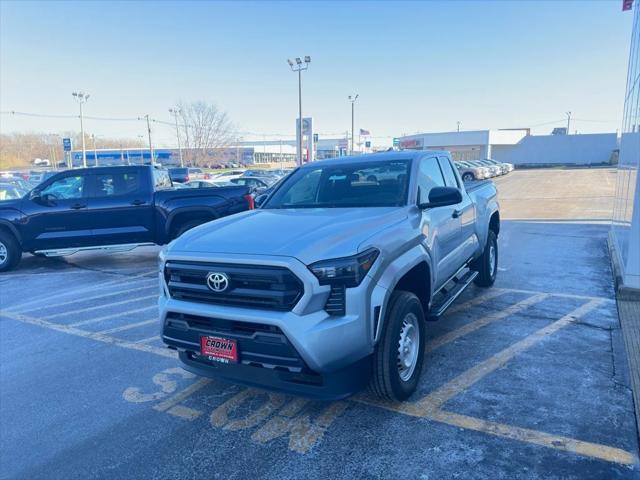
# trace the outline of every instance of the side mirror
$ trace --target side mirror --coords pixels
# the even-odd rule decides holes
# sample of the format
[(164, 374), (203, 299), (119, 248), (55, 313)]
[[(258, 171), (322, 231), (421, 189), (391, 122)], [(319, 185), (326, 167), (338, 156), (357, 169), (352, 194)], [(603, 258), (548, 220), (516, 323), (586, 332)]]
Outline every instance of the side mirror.
[(41, 192), (39, 189), (35, 188), (29, 192), (29, 199), (35, 202), (40, 202), (42, 201)]
[(459, 189), (454, 187), (435, 187), (430, 190), (428, 201), (427, 203), (422, 203), (418, 205), (421, 209), (445, 206), (454, 205), (462, 202), (462, 195)]
[(262, 205), (266, 200), (268, 196), (268, 194), (267, 193), (263, 193), (258, 195), (254, 198), (254, 203), (256, 207), (261, 207)]

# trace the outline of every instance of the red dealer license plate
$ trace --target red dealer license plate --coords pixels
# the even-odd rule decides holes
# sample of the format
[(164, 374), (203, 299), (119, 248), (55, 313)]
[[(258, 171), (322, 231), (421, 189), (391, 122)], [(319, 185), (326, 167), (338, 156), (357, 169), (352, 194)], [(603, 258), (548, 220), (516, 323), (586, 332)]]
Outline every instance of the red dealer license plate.
[(219, 337), (202, 336), (200, 340), (201, 350), (201, 354), (209, 358), (209, 360), (216, 361), (223, 363), (237, 363), (238, 359), (238, 354), (237, 341), (232, 339), (227, 339)]

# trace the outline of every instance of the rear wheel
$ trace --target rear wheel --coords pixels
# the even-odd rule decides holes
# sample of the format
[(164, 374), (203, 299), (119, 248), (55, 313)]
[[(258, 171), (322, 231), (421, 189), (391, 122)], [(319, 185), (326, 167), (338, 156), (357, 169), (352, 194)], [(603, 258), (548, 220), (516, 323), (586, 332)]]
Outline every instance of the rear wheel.
[(482, 255), (475, 262), (474, 267), (479, 273), (475, 280), (476, 284), (483, 287), (488, 287), (493, 285), (496, 278), (498, 266), (498, 252), (497, 237), (494, 231), (490, 230), (489, 231), (486, 245)]
[(0, 272), (4, 271), (8, 271), (16, 267), (20, 260), (22, 255), (22, 253), (18, 243), (14, 236), (1, 230), (0, 233)]
[(473, 181), (475, 178), (473, 174), (468, 172), (462, 176), (463, 181), (466, 182)]
[(394, 291), (391, 297), (381, 336), (373, 356), (373, 372), (371, 382), (371, 388), (377, 396), (391, 400), (402, 401), (408, 398), (416, 389), (421, 373), (424, 354), (425, 327), (424, 314), (420, 301), (417, 296), (412, 293), (403, 291)]

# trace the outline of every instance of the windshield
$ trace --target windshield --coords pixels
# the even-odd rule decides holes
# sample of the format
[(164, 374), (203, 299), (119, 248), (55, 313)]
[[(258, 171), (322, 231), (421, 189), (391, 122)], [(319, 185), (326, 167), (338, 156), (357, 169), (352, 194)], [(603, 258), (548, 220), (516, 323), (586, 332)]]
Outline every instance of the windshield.
[(340, 165), (335, 164), (323, 166), (321, 162), (311, 167), (299, 169), (289, 176), (262, 208), (270, 209), (279, 208), (328, 208), (351, 207), (381, 207), (406, 205), (407, 199), (407, 190), (410, 165), (410, 160), (391, 160), (386, 162), (381, 161)]

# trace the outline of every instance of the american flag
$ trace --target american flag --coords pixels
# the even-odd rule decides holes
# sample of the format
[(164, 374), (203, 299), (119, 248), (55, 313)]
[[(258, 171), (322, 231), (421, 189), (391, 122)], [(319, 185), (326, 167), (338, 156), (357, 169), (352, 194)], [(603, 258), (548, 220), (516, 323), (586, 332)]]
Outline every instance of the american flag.
[(631, 10), (633, 6), (633, 0), (623, 0), (622, 12), (623, 11)]
[(371, 135), (370, 132), (371, 131), (366, 130), (361, 128), (359, 134), (362, 136), (367, 136)]

